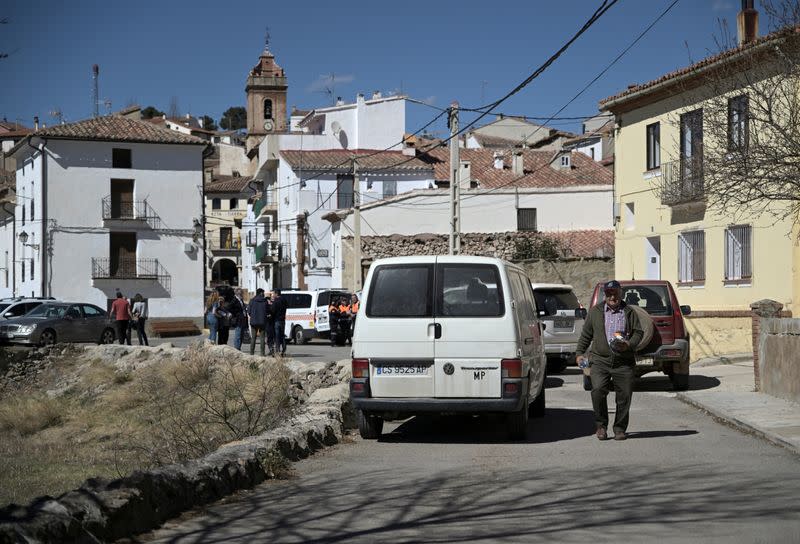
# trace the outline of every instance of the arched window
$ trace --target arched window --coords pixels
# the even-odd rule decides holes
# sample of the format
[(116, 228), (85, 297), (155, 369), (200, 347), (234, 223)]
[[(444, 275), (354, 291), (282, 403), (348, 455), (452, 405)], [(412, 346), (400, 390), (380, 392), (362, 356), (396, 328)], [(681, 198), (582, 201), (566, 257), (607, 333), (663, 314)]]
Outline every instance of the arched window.
[(273, 104), (271, 99), (265, 99), (264, 102), (264, 119), (272, 119), (273, 117)]

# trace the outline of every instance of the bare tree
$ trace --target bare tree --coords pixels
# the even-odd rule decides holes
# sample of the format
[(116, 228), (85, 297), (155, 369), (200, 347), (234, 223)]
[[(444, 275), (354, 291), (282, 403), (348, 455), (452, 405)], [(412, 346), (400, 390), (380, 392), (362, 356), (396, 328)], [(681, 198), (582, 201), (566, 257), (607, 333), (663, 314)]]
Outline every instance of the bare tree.
[[(662, 196), (676, 201), (701, 195), (709, 209), (733, 218), (767, 214), (779, 221), (788, 219), (797, 224), (800, 214), (800, 37), (793, 26), (776, 31), (768, 37), (743, 46), (731, 46), (728, 36), (717, 42), (727, 45), (717, 59), (698, 69), (706, 73), (681, 88), (687, 104), (697, 104), (697, 115), (684, 111), (670, 120), (678, 126), (679, 139), (675, 144), (679, 160), (672, 164), (675, 174), (666, 173)], [(771, 13), (785, 21), (800, 15), (800, 8), (792, 2), (767, 2)]]

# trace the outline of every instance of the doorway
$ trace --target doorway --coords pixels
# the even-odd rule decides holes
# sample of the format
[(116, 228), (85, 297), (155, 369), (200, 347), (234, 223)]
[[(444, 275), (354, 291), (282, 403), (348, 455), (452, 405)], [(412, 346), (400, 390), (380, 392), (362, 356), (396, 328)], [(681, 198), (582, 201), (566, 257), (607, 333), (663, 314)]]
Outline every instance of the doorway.
[(660, 272), (660, 236), (646, 238), (645, 243), (645, 252), (646, 264), (645, 268), (646, 272), (646, 279), (657, 280), (661, 279)]
[(109, 251), (110, 259), (110, 273), (111, 277), (127, 278), (135, 278), (137, 275), (136, 258), (137, 238), (135, 233), (112, 232), (110, 235), (110, 247)]
[(133, 198), (134, 184), (134, 180), (111, 179), (111, 219), (130, 219), (134, 218), (134, 202)]

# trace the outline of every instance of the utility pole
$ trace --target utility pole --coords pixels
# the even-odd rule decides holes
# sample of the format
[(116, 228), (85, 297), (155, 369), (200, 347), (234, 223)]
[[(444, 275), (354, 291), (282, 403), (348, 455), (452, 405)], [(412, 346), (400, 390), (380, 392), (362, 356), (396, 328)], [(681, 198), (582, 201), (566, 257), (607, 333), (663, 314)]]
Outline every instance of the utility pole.
[(459, 183), (460, 161), (460, 154), (458, 132), (458, 117), (459, 103), (454, 101), (451, 105), (448, 120), (448, 125), (450, 129), (450, 198), (451, 204), (450, 208), (451, 224), (451, 229), (449, 239), (449, 255), (459, 255), (461, 250), (460, 231), (460, 187)]
[(361, 228), (360, 205), (359, 182), (357, 161), (355, 155), (353, 157), (353, 197), (354, 219), (353, 254), (353, 274), (352, 291), (355, 292), (361, 290)]

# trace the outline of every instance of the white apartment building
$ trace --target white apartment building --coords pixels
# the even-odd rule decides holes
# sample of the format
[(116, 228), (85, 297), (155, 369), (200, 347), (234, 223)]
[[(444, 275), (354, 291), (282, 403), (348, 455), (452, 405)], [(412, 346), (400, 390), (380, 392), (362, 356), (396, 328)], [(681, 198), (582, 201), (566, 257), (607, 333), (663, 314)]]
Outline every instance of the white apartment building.
[(208, 142), (138, 120), (117, 116), (106, 116), (39, 130), (18, 143), (10, 152), (17, 161), (13, 248), (0, 248), (15, 255), (12, 293), (19, 296), (53, 296), (107, 307), (117, 290), (130, 297), (139, 293), (149, 301), (151, 321), (176, 318), (191, 318), (201, 325), (203, 313), (202, 207), (203, 159)]

